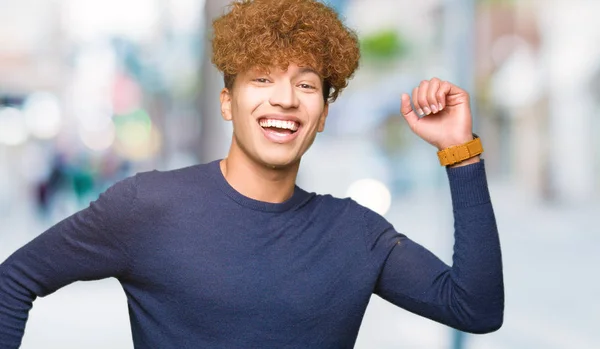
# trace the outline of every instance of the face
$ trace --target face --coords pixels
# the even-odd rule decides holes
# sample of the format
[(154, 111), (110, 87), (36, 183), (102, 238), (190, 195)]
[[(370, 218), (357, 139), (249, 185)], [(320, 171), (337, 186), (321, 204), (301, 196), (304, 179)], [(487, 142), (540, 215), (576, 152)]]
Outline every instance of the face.
[(328, 111), (328, 107), (323, 97), (323, 84), (319, 75), (310, 68), (290, 64), (287, 70), (271, 68), (269, 73), (253, 69), (237, 75), (232, 90), (224, 89), (221, 93), (221, 109), (224, 119), (233, 122), (234, 136), (232, 146), (234, 152), (238, 150), (253, 161), (265, 166), (280, 168), (297, 164), (313, 142), (317, 132), (323, 132)]

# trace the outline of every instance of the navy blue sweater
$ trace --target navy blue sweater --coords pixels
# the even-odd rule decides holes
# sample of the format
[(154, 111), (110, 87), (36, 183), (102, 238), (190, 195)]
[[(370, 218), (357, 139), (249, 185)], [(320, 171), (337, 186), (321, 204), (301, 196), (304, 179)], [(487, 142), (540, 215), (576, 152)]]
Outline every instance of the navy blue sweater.
[(87, 208), (60, 222), (17, 251), (0, 266), (0, 349), (16, 348), (20, 345), (29, 311), (36, 297), (45, 296), (74, 281), (116, 277), (120, 282), (127, 296), (135, 348), (353, 348), (365, 310), (373, 293), (404, 309), (464, 331), (482, 333), (497, 330), (502, 324), (504, 298), (501, 256), (496, 224), (488, 190), (483, 162), (447, 170), (451, 191), (455, 224), (455, 244), (452, 268), (446, 265), (426, 249), (399, 233), (382, 217), (351, 200), (309, 193), (296, 186), (292, 199), (278, 204), (261, 202), (242, 196), (228, 184), (216, 162), (170, 171), (141, 173), (115, 184)]

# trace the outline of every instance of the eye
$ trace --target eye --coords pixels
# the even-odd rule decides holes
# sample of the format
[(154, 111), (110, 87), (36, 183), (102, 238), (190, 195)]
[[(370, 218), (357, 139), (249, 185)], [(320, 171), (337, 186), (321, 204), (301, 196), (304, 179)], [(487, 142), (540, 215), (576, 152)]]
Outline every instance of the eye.
[(254, 81), (260, 83), (267, 83), (270, 81), (266, 78), (257, 78), (252, 81)]
[(315, 89), (317, 88), (309, 84), (303, 83), (299, 85), (302, 89)]

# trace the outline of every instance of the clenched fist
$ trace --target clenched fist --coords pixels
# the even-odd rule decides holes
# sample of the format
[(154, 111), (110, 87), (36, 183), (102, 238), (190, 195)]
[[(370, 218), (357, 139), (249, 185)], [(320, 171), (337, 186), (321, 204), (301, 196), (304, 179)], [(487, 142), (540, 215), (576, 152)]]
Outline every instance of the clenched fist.
[(441, 150), (451, 146), (463, 144), (473, 139), (472, 132), (472, 119), (470, 107), (470, 99), (467, 92), (449, 82), (435, 78), (422, 81), (419, 86), (413, 89), (412, 94), (413, 109), (410, 104), (411, 98), (407, 93), (402, 94), (401, 112), (413, 132), (426, 141)]

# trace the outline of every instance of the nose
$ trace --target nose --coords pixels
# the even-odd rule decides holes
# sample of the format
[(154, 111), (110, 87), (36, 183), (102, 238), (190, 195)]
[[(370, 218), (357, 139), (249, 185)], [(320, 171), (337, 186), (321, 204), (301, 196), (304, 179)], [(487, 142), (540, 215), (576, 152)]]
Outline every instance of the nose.
[(271, 95), (269, 99), (269, 103), (273, 106), (279, 106), (285, 109), (297, 108), (299, 103), (298, 97), (295, 90), (293, 85), (288, 82), (281, 82), (276, 85), (272, 90)]

